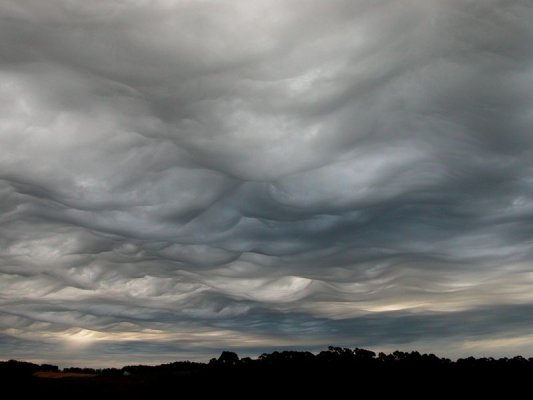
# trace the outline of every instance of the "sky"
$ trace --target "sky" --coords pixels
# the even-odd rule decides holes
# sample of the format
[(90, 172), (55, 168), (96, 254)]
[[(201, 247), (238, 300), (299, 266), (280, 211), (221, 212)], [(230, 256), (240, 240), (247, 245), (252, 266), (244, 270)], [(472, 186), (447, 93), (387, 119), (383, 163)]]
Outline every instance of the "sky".
[(230, 0), (0, 0), (0, 359), (21, 359), (62, 365), (103, 366), (208, 359), (226, 349), (250, 356), (281, 349), (320, 351), (329, 345), (368, 348), (379, 351), (418, 350), (450, 357), (533, 355), (533, 23), (533, 4), (528, 0)]

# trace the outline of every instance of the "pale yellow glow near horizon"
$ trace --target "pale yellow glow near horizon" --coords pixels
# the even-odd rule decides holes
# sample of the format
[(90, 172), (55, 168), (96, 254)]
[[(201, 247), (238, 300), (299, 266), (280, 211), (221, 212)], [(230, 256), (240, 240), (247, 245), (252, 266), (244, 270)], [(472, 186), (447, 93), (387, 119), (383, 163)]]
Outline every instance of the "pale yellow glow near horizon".
[(73, 332), (70, 330), (62, 334), (63, 340), (64, 338), (64, 343), (67, 348), (79, 349), (89, 347), (97, 338), (98, 332), (86, 329), (78, 329)]
[(102, 343), (139, 341), (162, 342), (178, 342), (185, 343), (192, 348), (205, 346), (224, 347), (240, 347), (272, 346), (317, 345), (321, 345), (321, 339), (305, 340), (294, 338), (279, 338), (266, 335), (246, 334), (230, 330), (201, 330), (191, 328), (190, 330), (166, 330), (144, 329), (137, 331), (106, 332), (76, 327), (60, 332), (43, 331), (39, 332), (24, 332), (11, 329), (8, 333), (29, 340), (43, 340), (47, 342), (60, 342), (68, 351), (83, 350), (98, 342)]

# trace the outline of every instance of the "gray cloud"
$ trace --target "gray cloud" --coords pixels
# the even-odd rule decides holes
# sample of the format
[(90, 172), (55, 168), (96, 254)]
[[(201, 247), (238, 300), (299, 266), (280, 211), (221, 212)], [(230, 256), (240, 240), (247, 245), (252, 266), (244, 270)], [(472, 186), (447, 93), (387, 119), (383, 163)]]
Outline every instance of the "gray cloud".
[(533, 8), (527, 1), (293, 1), (134, 1), (128, 2), (14, 1), (0, 1), (0, 96), (5, 100), (0, 108), (0, 347), (5, 357), (92, 365), (167, 361), (174, 358), (205, 359), (227, 347), (246, 354), (284, 347), (315, 349), (331, 344), (385, 349), (406, 345), (447, 355), (526, 353), (532, 342), (527, 330), (531, 305), (533, 210), (532, 115), (533, 55), (531, 51)]

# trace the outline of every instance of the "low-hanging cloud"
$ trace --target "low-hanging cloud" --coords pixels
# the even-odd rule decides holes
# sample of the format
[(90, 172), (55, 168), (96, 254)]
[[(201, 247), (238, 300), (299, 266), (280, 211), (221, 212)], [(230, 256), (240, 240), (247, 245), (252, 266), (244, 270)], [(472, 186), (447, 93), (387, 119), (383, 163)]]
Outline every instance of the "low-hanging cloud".
[(168, 361), (174, 358), (206, 359), (226, 347), (247, 354), (284, 347), (316, 349), (332, 344), (386, 349), (404, 346), (447, 354), (525, 352), (532, 343), (527, 330), (532, 298), (533, 138), (533, 50), (533, 5), (521, 0), (415, 1), (172, 1), (49, 2), (0, 0), (0, 143), (0, 354), (6, 357), (79, 364), (79, 357), (88, 365)]

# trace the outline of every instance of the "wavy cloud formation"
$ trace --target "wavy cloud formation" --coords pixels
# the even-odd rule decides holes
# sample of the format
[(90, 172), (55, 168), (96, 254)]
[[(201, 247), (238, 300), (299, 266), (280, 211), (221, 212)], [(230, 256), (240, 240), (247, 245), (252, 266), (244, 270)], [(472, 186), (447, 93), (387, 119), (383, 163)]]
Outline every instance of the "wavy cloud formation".
[(6, 357), (92, 365), (166, 361), (178, 358), (206, 359), (226, 348), (253, 355), (273, 347), (318, 349), (330, 344), (376, 348), (416, 348), (451, 356), (527, 352), (533, 341), (529, 331), (533, 294), (533, 224), (533, 97), (533, 6), (526, 1), (472, 0), (458, 2), (370, 0), (223, 1), (153, 0), (91, 2), (0, 0), (0, 97), (5, 99), (0, 107), (0, 353)]

